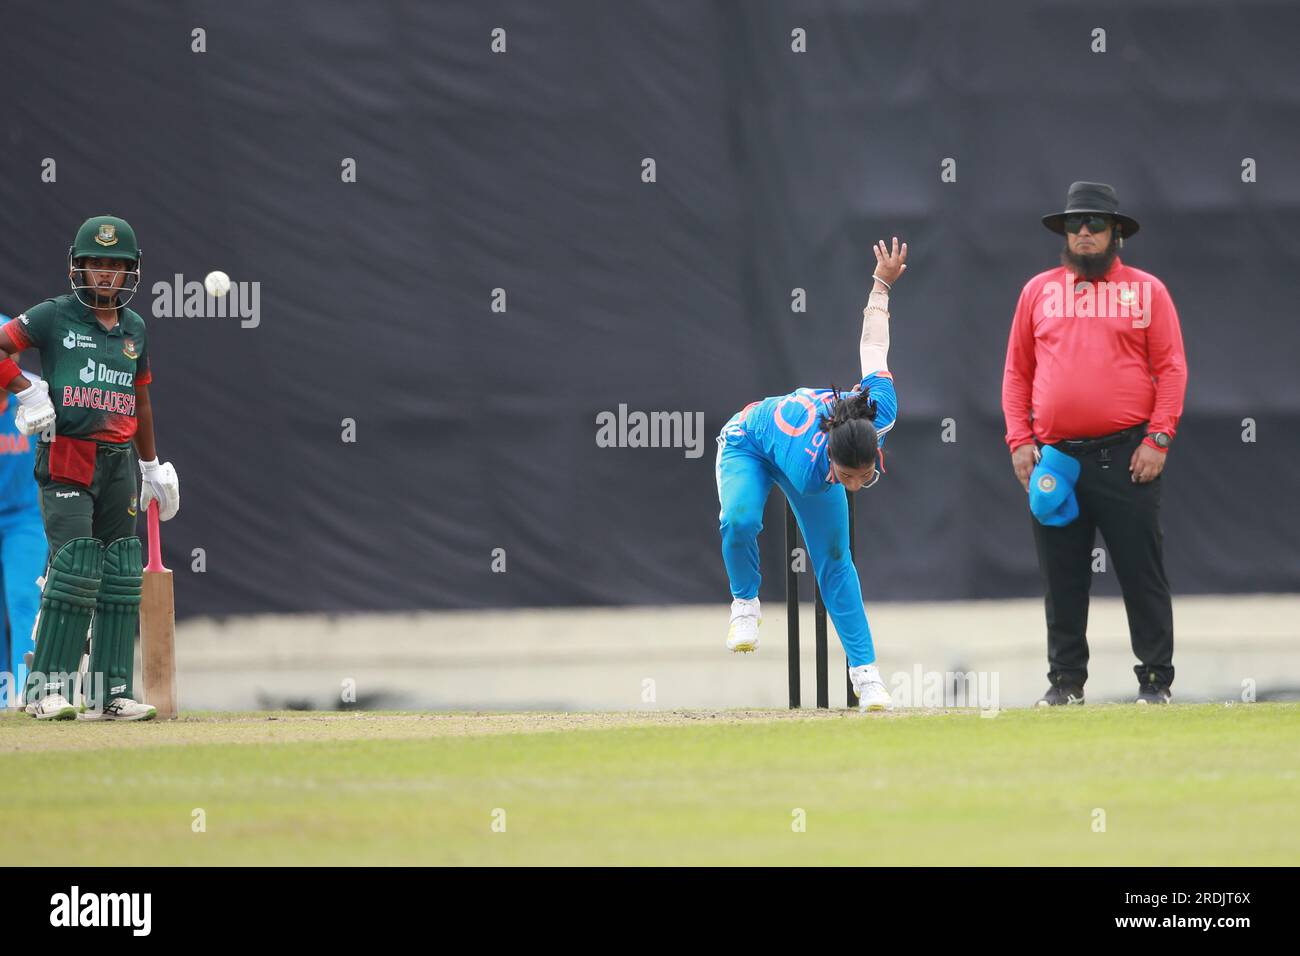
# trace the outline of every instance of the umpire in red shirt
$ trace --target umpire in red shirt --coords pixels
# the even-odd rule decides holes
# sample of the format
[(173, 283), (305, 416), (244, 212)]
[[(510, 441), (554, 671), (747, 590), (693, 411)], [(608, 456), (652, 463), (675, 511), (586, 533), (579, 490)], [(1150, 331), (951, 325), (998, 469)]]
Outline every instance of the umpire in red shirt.
[(1032, 519), (1039, 564), (1045, 580), (1050, 688), (1037, 703), (1041, 706), (1083, 702), (1089, 655), (1086, 634), (1095, 534), (1100, 529), (1121, 587), (1137, 666), (1138, 703), (1167, 704), (1174, 676), (1172, 603), (1163, 563), (1159, 515), (1162, 471), (1182, 413), (1187, 374), (1179, 320), (1167, 289), (1155, 276), (1123, 264), (1117, 253), (1139, 230), (1138, 221), (1120, 213), (1116, 191), (1107, 184), (1076, 182), (1069, 188), (1065, 211), (1043, 217), (1044, 226), (1065, 238), (1061, 266), (1035, 276), (1023, 287), (1011, 326), (1004, 374), (1002, 402), (1014, 474), (1029, 492), (1031, 476), (1046, 490), (1055, 488), (1060, 475), (1040, 476), (1041, 447), (1049, 445), (1071, 457), (1064, 471), (1078, 474), (1073, 488), (1078, 517), (1047, 523)]

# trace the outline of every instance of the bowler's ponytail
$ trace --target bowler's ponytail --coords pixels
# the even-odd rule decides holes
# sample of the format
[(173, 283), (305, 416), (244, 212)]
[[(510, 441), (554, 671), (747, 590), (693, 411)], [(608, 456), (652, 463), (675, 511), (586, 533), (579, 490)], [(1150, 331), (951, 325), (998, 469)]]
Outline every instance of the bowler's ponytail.
[(874, 422), (877, 411), (876, 403), (867, 392), (842, 393), (832, 385), (835, 397), (830, 416), (819, 420), (818, 429), (828, 434), (828, 456), (836, 464), (847, 468), (856, 469), (868, 467), (876, 461), (878, 437)]

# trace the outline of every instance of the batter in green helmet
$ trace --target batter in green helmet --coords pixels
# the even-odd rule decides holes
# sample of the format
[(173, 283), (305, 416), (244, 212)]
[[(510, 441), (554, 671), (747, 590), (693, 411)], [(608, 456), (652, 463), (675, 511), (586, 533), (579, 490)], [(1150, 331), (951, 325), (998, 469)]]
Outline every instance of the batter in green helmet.
[[(82, 224), (67, 255), (71, 293), (44, 301), (0, 327), (0, 386), (15, 395), (20, 405), (14, 422), (25, 435), (39, 434), (34, 469), (50, 551), (36, 630), (36, 654), (25, 687), (26, 712), (38, 719), (140, 720), (155, 717), (156, 709), (134, 699), (133, 666), (143, 572), (140, 539), (135, 535), (136, 514), (156, 499), (161, 520), (173, 518), (179, 507), (178, 481), (173, 465), (158, 463), (148, 385), (152, 381), (145, 321), (127, 306), (140, 284), (141, 253), (133, 228), (119, 217), (97, 216)], [(69, 701), (89, 631), (90, 664), (83, 690), (87, 708), (80, 713)], [(11, 356), (27, 349), (39, 350), (44, 379), (23, 374)], [(137, 457), (143, 488), (136, 477)]]

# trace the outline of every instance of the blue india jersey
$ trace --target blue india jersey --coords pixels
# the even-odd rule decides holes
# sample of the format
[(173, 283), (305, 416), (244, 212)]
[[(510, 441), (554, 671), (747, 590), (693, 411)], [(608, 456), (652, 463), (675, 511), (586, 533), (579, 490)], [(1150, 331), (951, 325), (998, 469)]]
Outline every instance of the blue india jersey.
[(0, 513), (28, 510), (38, 513), (39, 507), (38, 488), (33, 474), (35, 451), (35, 439), (18, 433), (14, 420), (18, 405), (17, 400), (11, 394), (0, 396), (0, 403), (4, 406), (0, 411)]
[[(830, 417), (835, 398), (833, 389), (804, 387), (782, 396), (773, 396), (750, 404), (729, 421), (718, 438), (721, 443), (743, 446), (762, 455), (785, 475), (801, 494), (823, 493), (836, 483), (827, 454), (827, 434), (819, 429), (818, 420)], [(887, 434), (894, 427), (897, 411), (897, 398), (890, 372), (883, 370), (867, 376), (847, 394), (867, 392), (876, 403), (877, 412), (873, 422), (877, 430), (880, 453), (873, 486), (883, 472), (883, 448)]]

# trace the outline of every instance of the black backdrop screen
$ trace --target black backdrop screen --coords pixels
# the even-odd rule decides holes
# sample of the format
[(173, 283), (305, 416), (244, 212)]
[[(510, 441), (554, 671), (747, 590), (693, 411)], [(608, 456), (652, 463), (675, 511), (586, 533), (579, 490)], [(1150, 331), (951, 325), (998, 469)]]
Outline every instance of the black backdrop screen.
[[(859, 499), (859, 565), (868, 601), (1040, 594), (1025, 498), (1010, 475), (998, 395), (1010, 317), (1022, 283), (1057, 260), (1059, 241), (1038, 224), (1076, 178), (1111, 182), (1143, 227), (1124, 259), (1163, 278), (1181, 314), (1190, 374), (1185, 416), (1165, 477), (1166, 551), (1175, 593), (1294, 590), (1300, 582), (1295, 474), (1300, 458), (1295, 295), (1300, 228), (1300, 9), (1292, 4), (942, 4), (938, 3), (289, 3), (8, 5), (0, 61), (0, 309), (11, 314), (65, 289), (64, 253), (79, 222), (102, 211), (130, 219), (145, 251), (146, 289), (137, 303), (151, 327), (159, 449), (180, 471), (184, 505), (164, 537), (182, 615), (282, 611), (727, 601), (718, 537), (712, 435), (744, 403), (806, 384), (851, 383), (873, 239), (898, 233), (912, 244), (911, 268), (894, 295), (892, 364), (901, 400), (885, 481)], [(153, 282), (218, 270), (260, 286), (260, 321), (150, 317)], [(701, 458), (671, 448), (598, 448), (595, 416), (619, 408), (703, 413), (708, 433)], [(769, 504), (765, 596), (779, 594), (779, 512)], [(1107, 53), (1089, 51), (1093, 27), (1107, 28)], [(206, 29), (207, 53), (191, 52), (193, 28)], [(791, 312), (792, 289), (806, 289), (807, 312)], [(493, 28), (506, 29), (506, 53), (490, 51)], [(791, 52), (795, 28), (806, 30), (808, 53)], [(943, 159), (956, 160), (956, 182), (940, 182)], [(641, 182), (644, 158), (656, 160), (657, 182)], [(1241, 182), (1246, 157), (1257, 162), (1258, 182)], [(505, 548), (506, 573), (491, 571), (494, 548)], [(356, 442), (342, 442), (343, 418), (356, 420)], [(341, 181), (344, 159), (356, 160), (357, 182)], [(1258, 441), (1241, 441), (1244, 418), (1256, 422)], [(191, 573), (193, 549), (204, 549), (206, 572)], [(56, 182), (41, 182), (44, 159), (56, 160)], [(944, 419), (955, 420), (957, 442), (941, 442)], [(506, 290), (506, 312), (491, 311), (496, 288)]]

